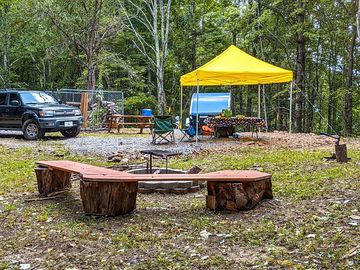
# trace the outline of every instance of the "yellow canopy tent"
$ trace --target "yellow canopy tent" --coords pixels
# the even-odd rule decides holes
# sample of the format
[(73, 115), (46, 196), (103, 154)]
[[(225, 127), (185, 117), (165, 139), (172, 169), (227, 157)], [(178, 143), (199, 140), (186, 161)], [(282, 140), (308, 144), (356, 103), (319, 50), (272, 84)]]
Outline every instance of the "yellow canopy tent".
[[(182, 92), (183, 86), (197, 86), (197, 93), (199, 93), (199, 86), (211, 86), (234, 85), (259, 85), (259, 90), (261, 85), (267, 84), (291, 82), (293, 78), (293, 71), (283, 69), (258, 59), (246, 53), (235, 46), (232, 45), (219, 55), (211, 60), (207, 63), (195, 70), (182, 76), (180, 80), (181, 88), (181, 117), (182, 115)], [(292, 92), (290, 89), (291, 101), (292, 99)], [(290, 120), (291, 118), (291, 105), (290, 107)]]
[(232, 45), (222, 53), (207, 63), (195, 70), (182, 76), (180, 80), (181, 86), (207, 86), (230, 85), (253, 85), (264, 84), (283, 83), (292, 81), (293, 76), (293, 72), (275, 66), (258, 59), (246, 53), (235, 46)]

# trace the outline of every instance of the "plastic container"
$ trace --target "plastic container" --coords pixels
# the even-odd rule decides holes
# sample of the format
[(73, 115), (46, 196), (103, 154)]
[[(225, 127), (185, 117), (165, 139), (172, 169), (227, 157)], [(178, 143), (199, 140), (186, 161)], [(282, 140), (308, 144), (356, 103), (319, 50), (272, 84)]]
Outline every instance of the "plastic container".
[(143, 116), (153, 116), (153, 110), (151, 109), (141, 109), (140, 111), (140, 115)]

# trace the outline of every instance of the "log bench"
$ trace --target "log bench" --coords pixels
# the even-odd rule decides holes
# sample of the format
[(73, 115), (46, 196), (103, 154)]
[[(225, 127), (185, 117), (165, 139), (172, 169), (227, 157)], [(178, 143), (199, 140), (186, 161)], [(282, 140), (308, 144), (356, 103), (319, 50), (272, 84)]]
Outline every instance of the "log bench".
[(253, 208), (260, 200), (267, 198), (272, 199), (272, 194), (271, 175), (266, 173), (250, 170), (230, 170), (199, 174), (132, 174), (80, 163), (69, 161), (39, 161), (35, 170), (37, 178), (38, 190), (40, 194), (45, 196), (51, 193), (71, 188), (70, 174), (78, 174), (80, 177), (80, 193), (85, 214), (94, 215), (116, 216), (132, 212), (136, 207), (136, 199), (138, 188), (138, 182), (147, 181), (207, 181), (208, 194), (206, 197), (206, 205), (209, 209), (218, 210), (229, 210), (233, 211), (246, 210)]

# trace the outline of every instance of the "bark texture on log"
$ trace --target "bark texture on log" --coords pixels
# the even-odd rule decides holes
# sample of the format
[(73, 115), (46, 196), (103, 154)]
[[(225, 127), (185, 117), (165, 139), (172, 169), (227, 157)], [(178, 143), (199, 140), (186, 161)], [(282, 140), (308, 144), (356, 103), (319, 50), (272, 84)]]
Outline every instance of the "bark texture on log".
[(38, 190), (41, 195), (47, 195), (54, 192), (59, 191), (60, 191), (71, 188), (71, 180), (70, 182), (71, 173), (62, 171), (54, 170), (49, 170), (48, 168), (42, 167), (37, 167), (35, 170), (36, 176), (37, 178)]
[(339, 162), (347, 162), (348, 160), (347, 153), (347, 149), (346, 144), (342, 144), (338, 145), (335, 145), (335, 151), (336, 161)]
[(208, 194), (206, 203), (208, 208), (216, 210), (225, 210), (236, 211), (252, 209), (257, 203), (263, 199), (267, 198), (272, 199), (273, 197), (272, 192), (272, 188), (271, 179), (261, 180), (263, 181), (249, 182), (207, 182)]
[(136, 208), (136, 199), (138, 188), (138, 182), (88, 182), (81, 180), (80, 183), (80, 193), (82, 200), (84, 212), (89, 215), (96, 215), (115, 216), (124, 214), (129, 213)]

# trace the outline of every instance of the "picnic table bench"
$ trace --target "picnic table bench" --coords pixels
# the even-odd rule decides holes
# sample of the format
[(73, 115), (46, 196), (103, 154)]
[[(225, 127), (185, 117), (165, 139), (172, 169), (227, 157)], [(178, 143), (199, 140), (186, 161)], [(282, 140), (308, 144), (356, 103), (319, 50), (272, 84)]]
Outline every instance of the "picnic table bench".
[(229, 210), (236, 211), (253, 208), (259, 201), (265, 198), (272, 198), (271, 174), (250, 170), (232, 170), (222, 171), (200, 174), (132, 174), (95, 166), (64, 160), (66, 161), (39, 161), (35, 170), (37, 178), (38, 190), (41, 195), (47, 195), (54, 192), (71, 188), (70, 174), (78, 174), (80, 177), (80, 194), (85, 214), (113, 216), (129, 213), (136, 208), (136, 199), (138, 188), (138, 182), (145, 181), (207, 181), (208, 194), (206, 197), (206, 204), (208, 208), (216, 210)]
[(142, 134), (144, 128), (148, 128), (152, 129), (153, 127), (153, 116), (128, 115), (114, 114), (111, 115), (107, 116), (108, 126), (108, 132), (110, 132), (112, 128), (117, 128), (117, 132), (119, 133), (120, 132), (120, 128), (124, 128), (124, 126), (129, 126), (141, 128), (139, 133)]

